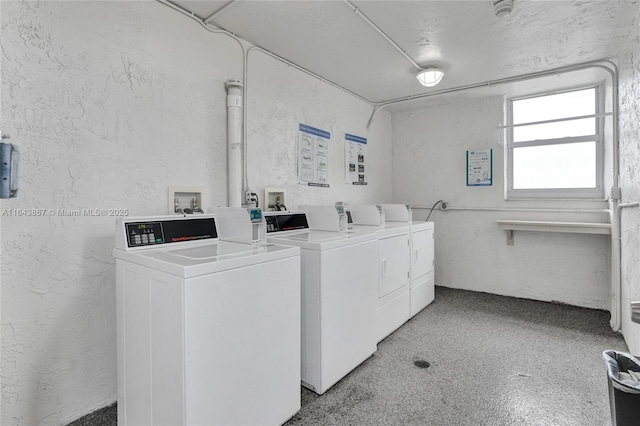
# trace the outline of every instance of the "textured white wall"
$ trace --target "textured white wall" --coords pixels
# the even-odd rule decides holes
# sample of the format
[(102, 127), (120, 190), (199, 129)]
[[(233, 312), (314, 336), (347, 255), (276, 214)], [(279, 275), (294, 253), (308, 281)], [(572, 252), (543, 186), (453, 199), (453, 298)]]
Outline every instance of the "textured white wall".
[[(625, 48), (619, 60), (620, 76), (620, 181), (623, 197), (622, 202), (640, 201), (640, 41), (640, 12), (639, 12)], [(630, 301), (640, 301), (640, 208), (629, 208), (622, 211), (621, 233), (622, 237), (622, 328), (624, 336), (630, 351), (636, 354), (640, 353), (640, 325), (630, 322)]]
[[(43, 208), (48, 209), (128, 208), (131, 215), (166, 213), (168, 185), (205, 185), (209, 198), (226, 200), (225, 96), (224, 79), (241, 76), (241, 52), (233, 40), (204, 33), (197, 25), (155, 2), (2, 2), (2, 128), (20, 148), (22, 156), (20, 198), (2, 201), (1, 209)], [(61, 424), (115, 401), (115, 324), (114, 267), (112, 256), (115, 217), (15, 217), (6, 211), (2, 219), (2, 425)]]
[[(226, 106), (225, 79), (242, 79), (242, 54), (238, 44), (227, 36), (207, 33), (197, 23), (156, 2), (108, 2), (2, 2), (2, 132), (11, 134), (22, 153), (20, 198), (2, 201), (0, 209), (128, 209), (131, 215), (166, 214), (168, 186), (204, 186), (211, 205), (226, 204)], [(115, 217), (15, 217), (8, 213), (1, 217), (2, 307), (2, 425), (63, 424), (116, 400), (114, 263), (111, 256)], [(330, 202), (344, 198), (361, 201), (370, 196), (385, 201), (390, 200), (390, 115), (381, 114), (372, 133), (363, 130), (371, 108), (315, 79), (258, 56), (252, 60), (249, 84), (257, 94), (250, 104), (250, 182), (254, 188), (275, 185), (290, 188), (294, 202)], [(291, 136), (299, 121), (332, 131), (331, 189), (299, 189), (295, 184), (295, 155), (286, 157), (294, 148)], [(366, 189), (343, 188), (342, 140), (339, 131), (368, 136), (373, 144), (372, 181)], [(282, 92), (271, 92), (272, 86), (284, 88)]]
[[(506, 235), (494, 222), (498, 219), (585, 221), (592, 220), (607, 221), (608, 215), (498, 211), (436, 211), (431, 215), (436, 227), (436, 284), (451, 287), (547, 301), (556, 301), (579, 306), (603, 309), (609, 309), (610, 257), (610, 242), (607, 236), (529, 232), (515, 232), (515, 245), (506, 246)], [(496, 209), (518, 207), (568, 207), (558, 202), (504, 201), (504, 158), (501, 138), (496, 126), (503, 118), (503, 97), (443, 101), (425, 109), (393, 113), (393, 197), (396, 202), (407, 202), (413, 205), (430, 206), (440, 199), (446, 200), (454, 207), (480, 207)], [(493, 148), (493, 187), (466, 187), (466, 150)], [(570, 207), (606, 208), (606, 203), (571, 203)], [(414, 209), (414, 218), (423, 219), (429, 211)]]
[[(249, 56), (248, 89), (248, 183), (263, 198), (264, 188), (284, 188), (287, 192), (287, 207), (291, 209), (303, 204), (332, 204), (338, 201), (346, 201), (351, 204), (391, 202), (391, 118), (387, 111), (377, 114), (370, 131), (366, 131), (366, 124), (372, 112), (372, 107), (350, 95), (298, 70), (259, 51), (252, 51)], [(329, 143), (330, 188), (309, 187), (297, 184), (297, 147), (299, 122), (331, 132), (331, 139)], [(346, 185), (345, 180), (345, 164), (344, 141), (345, 132), (367, 138), (367, 154), (365, 175), (368, 182), (366, 186)]]

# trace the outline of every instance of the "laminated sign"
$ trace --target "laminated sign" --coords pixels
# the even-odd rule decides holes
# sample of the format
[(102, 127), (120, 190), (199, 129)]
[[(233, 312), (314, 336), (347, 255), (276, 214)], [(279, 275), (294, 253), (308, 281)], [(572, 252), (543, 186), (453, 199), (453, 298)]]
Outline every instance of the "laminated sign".
[(477, 150), (467, 151), (467, 186), (492, 186), (492, 149), (485, 149), (483, 150)]
[(328, 164), (330, 133), (326, 131), (302, 124), (299, 124), (298, 170), (298, 176), (299, 184), (308, 186), (329, 187), (329, 168)]
[(346, 183), (354, 185), (367, 185), (365, 174), (366, 171), (365, 162), (368, 157), (367, 154), (367, 139), (362, 137), (348, 134), (345, 134), (345, 155), (346, 177)]

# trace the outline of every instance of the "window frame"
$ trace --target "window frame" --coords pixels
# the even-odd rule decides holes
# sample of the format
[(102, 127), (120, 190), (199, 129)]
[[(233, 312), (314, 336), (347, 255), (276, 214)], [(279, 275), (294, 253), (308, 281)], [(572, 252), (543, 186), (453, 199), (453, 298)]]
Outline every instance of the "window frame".
[[(539, 199), (559, 199), (604, 200), (604, 139), (605, 135), (604, 116), (604, 84), (595, 84), (538, 93), (525, 96), (510, 97), (506, 99), (506, 117), (507, 125), (505, 130), (506, 136), (506, 175), (505, 200)], [(515, 147), (523, 147), (557, 145), (582, 142), (592, 142), (596, 142), (596, 188), (565, 188), (533, 189), (513, 189), (513, 151)], [(513, 120), (513, 102), (526, 99), (579, 91), (587, 89), (595, 89), (595, 131), (595, 135), (536, 140), (514, 143), (513, 138), (514, 133)]]

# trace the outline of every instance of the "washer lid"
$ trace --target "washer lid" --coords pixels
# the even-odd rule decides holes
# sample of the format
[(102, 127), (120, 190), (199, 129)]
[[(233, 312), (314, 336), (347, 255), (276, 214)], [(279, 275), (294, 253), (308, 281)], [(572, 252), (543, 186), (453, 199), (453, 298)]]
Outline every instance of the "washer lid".
[(117, 249), (113, 251), (114, 257), (181, 277), (188, 278), (242, 267), (291, 257), (299, 255), (299, 249), (295, 247), (288, 247), (271, 244), (247, 244), (222, 241), (199, 246), (178, 248), (166, 247), (141, 251), (128, 251)]
[(353, 230), (357, 232), (375, 232), (377, 237), (380, 238), (405, 234), (408, 235), (410, 231), (410, 227), (408, 223), (396, 222), (387, 222), (383, 225), (378, 226), (368, 225), (354, 225)]
[(376, 240), (375, 228), (368, 232), (354, 231), (339, 232), (335, 231), (325, 231), (313, 230), (279, 236), (268, 236), (269, 242), (286, 245), (294, 245), (303, 248), (313, 250), (326, 250)]
[(415, 221), (411, 222), (411, 229), (414, 230), (418, 230), (434, 228), (434, 222), (418, 221)]
[(410, 222), (385, 222), (384, 227), (384, 229), (393, 231), (406, 232), (410, 230)]

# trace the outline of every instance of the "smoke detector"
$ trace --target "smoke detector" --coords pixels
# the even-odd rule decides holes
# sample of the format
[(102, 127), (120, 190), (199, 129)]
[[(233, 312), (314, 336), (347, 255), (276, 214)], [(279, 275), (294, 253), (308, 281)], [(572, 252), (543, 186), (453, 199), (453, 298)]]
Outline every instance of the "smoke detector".
[(493, 2), (494, 12), (497, 17), (503, 17), (508, 15), (513, 11), (514, 0), (497, 0)]

